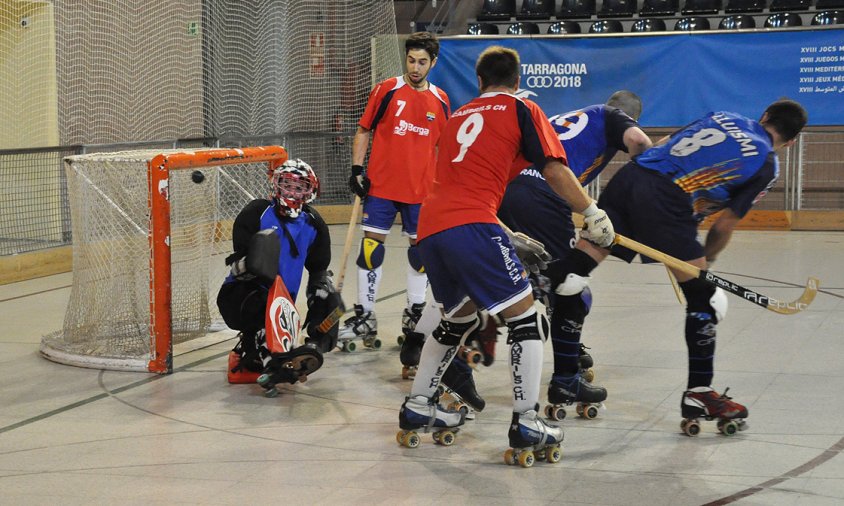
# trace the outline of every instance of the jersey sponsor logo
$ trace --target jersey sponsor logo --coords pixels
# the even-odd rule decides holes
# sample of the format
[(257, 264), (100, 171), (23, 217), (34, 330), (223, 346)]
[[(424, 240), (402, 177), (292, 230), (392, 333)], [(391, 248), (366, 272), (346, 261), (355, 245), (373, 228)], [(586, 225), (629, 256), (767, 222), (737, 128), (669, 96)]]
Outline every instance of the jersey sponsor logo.
[(433, 112), (429, 112), (431, 111), (427, 112), (426, 113), (426, 119), (429, 121), (434, 121), (436, 118), (436, 114)]
[(520, 172), (520, 176), (521, 175), (533, 177), (544, 180), (545, 179), (541, 172), (535, 168), (531, 167), (524, 169)]
[(394, 135), (405, 136), (409, 132), (414, 133), (418, 135), (427, 137), (430, 133), (430, 129), (428, 128), (418, 126), (412, 123), (408, 122), (404, 120), (400, 120), (398, 125), (394, 128)]

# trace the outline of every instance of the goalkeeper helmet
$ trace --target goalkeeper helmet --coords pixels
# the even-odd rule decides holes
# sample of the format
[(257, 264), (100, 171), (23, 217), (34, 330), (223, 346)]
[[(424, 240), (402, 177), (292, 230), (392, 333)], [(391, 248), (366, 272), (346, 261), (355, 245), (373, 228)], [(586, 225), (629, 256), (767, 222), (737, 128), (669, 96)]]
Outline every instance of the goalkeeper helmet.
[(299, 158), (287, 161), (273, 171), (271, 182), (272, 186), (272, 197), (281, 215), (291, 218), (295, 218), (299, 216), (303, 205), (312, 202), (319, 194), (319, 181), (313, 169), (306, 163)]

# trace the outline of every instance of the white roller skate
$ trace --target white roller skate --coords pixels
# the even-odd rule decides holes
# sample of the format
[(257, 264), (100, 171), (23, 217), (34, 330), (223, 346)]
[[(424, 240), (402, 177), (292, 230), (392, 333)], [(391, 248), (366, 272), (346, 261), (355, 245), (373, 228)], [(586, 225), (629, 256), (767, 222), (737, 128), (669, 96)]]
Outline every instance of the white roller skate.
[(400, 410), (399, 417), (399, 424), (401, 429), (396, 435), (396, 440), (400, 445), (410, 448), (415, 448), (419, 446), (421, 440), (417, 431), (432, 432), (434, 442), (446, 446), (452, 445), (455, 441), (458, 429), (465, 421), (465, 414), (458, 412), (444, 410), (437, 402), (437, 397), (430, 399), (421, 395), (407, 397)]
[(523, 467), (531, 467), (537, 459), (546, 461), (550, 463), (558, 463), (562, 457), (561, 444), (564, 438), (564, 432), (562, 428), (548, 423), (538, 416), (537, 411), (539, 407), (537, 403), (536, 409), (530, 410), (523, 413), (513, 413), (512, 422), (508, 433), (510, 448), (504, 452), (504, 460), (506, 464), (513, 465), (518, 464)]
[(365, 347), (373, 349), (380, 349), (381, 343), (377, 336), (377, 323), (374, 311), (364, 311), (362, 305), (356, 304), (354, 308), (355, 315), (346, 320), (338, 335), (338, 343), (342, 350), (346, 352), (353, 352), (357, 347), (354, 341), (360, 339)]

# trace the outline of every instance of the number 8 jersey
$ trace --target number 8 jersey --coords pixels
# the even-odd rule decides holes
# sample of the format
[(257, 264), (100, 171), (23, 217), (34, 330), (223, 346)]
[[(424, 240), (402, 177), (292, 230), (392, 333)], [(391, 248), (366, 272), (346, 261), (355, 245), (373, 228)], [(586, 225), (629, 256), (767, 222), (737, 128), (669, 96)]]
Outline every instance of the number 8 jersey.
[(496, 214), (506, 187), (523, 169), (533, 164), (540, 168), (544, 167), (548, 158), (556, 158), (566, 164), (566, 155), (553, 128), (539, 106), (529, 100), (524, 100), (507, 93), (485, 93), (454, 112), (441, 134), (438, 149), (436, 173), (432, 189), (423, 204), (420, 214), (418, 233), (419, 239), (456, 226), (472, 223), (497, 223)]
[(770, 187), (778, 176), (778, 159), (773, 149), (771, 137), (759, 123), (737, 114), (728, 112), (713, 112), (675, 132), (666, 143), (652, 148), (639, 156), (634, 162), (641, 167), (661, 173), (670, 178), (690, 196), (696, 219), (700, 219), (729, 206), (739, 217), (743, 217), (752, 206)]

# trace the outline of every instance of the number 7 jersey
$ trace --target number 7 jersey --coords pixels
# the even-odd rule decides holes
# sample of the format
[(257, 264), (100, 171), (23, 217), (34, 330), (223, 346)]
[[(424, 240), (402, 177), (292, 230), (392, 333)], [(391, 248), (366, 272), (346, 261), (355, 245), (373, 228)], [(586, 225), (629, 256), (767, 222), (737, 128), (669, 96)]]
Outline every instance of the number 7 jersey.
[(421, 208), (418, 232), (419, 239), (456, 226), (472, 223), (497, 223), (496, 214), (507, 185), (525, 168), (533, 164), (542, 169), (548, 158), (555, 158), (566, 164), (566, 154), (554, 130), (540, 107), (531, 101), (521, 99), (507, 93), (485, 93), (454, 112), (440, 136), (436, 173), (432, 189)]

